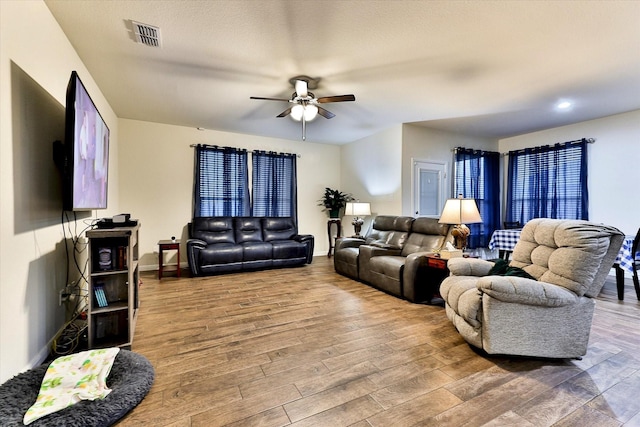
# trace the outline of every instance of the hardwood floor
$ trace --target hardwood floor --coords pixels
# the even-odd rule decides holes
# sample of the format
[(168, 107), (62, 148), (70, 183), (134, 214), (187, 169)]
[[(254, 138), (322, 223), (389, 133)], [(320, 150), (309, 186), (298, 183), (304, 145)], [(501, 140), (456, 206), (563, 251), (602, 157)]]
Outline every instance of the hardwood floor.
[(354, 426), (359, 427), (402, 426), (640, 426), (640, 307), (629, 279), (624, 302), (617, 301), (615, 283), (612, 277), (598, 298), (588, 353), (582, 360), (546, 360), (505, 357), (489, 357), (473, 350), (456, 332), (441, 307), (412, 304), (335, 273), (327, 257), (317, 257), (306, 267), (233, 274), (203, 278), (165, 278), (160, 282), (150, 272), (143, 275), (139, 316), (132, 350), (147, 356), (157, 370), (154, 385), (144, 401), (122, 420), (118, 426)]

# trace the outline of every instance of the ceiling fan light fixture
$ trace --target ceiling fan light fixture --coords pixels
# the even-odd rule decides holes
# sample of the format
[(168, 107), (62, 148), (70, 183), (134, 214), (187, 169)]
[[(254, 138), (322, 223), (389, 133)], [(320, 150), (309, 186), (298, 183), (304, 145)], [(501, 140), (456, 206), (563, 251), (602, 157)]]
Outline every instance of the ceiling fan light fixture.
[(303, 105), (299, 104), (295, 104), (291, 109), (291, 111), (290, 115), (294, 120), (299, 121), (301, 120), (304, 114), (304, 109)]
[(305, 121), (310, 121), (314, 120), (317, 116), (318, 112), (318, 108), (317, 106), (312, 104), (308, 104), (304, 109), (304, 115)]
[(291, 109), (290, 115), (293, 120), (297, 121), (301, 121), (304, 116), (305, 121), (312, 121), (317, 117), (318, 113), (318, 106), (311, 104), (302, 105), (304, 104), (295, 104)]

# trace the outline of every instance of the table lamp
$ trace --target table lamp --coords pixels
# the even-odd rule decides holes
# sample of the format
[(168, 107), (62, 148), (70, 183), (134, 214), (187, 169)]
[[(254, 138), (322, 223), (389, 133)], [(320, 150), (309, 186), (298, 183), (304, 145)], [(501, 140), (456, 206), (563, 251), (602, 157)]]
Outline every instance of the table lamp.
[(363, 238), (360, 234), (361, 228), (364, 222), (363, 218), (360, 218), (360, 216), (366, 216), (371, 215), (370, 207), (370, 203), (364, 202), (347, 202), (345, 208), (345, 215), (354, 216), (352, 223), (354, 227), (355, 235), (352, 237)]
[(469, 228), (464, 224), (475, 223), (482, 223), (481, 217), (474, 199), (466, 199), (459, 195), (459, 198), (447, 199), (438, 223), (451, 224), (455, 226), (452, 232), (456, 248), (464, 250), (467, 244), (467, 239), (470, 233)]

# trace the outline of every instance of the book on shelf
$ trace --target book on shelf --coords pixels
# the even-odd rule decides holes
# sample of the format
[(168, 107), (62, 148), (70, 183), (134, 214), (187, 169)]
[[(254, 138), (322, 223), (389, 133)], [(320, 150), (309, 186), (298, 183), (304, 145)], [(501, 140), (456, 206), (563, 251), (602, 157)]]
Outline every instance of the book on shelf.
[(94, 292), (98, 306), (102, 308), (108, 306), (108, 302), (105, 294), (103, 285), (98, 285), (94, 287)]

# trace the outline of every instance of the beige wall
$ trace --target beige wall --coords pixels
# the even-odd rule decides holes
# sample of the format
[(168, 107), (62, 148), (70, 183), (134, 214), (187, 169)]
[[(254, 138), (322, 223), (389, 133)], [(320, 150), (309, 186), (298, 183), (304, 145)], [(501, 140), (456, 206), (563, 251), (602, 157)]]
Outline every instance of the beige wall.
[(593, 221), (605, 223), (617, 227), (627, 235), (635, 235), (640, 225), (640, 198), (634, 188), (640, 180), (640, 110), (598, 119), (500, 140), (499, 144), (501, 152), (524, 148), (551, 144), (585, 138), (595, 138), (596, 142), (588, 146), (589, 219)]
[[(208, 130), (202, 131), (193, 128), (121, 119), (119, 125), (120, 151), (119, 155), (120, 191), (120, 205), (124, 211), (141, 221), (140, 242), (141, 270), (157, 269), (157, 241), (175, 236), (187, 240), (186, 226), (192, 215), (193, 170), (194, 152), (190, 144), (205, 144), (243, 148), (250, 150), (264, 150), (300, 154), (297, 160), (299, 233), (304, 234), (313, 234), (316, 239), (315, 254), (327, 254), (328, 242), (326, 226), (326, 215), (317, 204), (326, 187), (336, 188), (341, 186), (340, 146), (299, 141), (293, 141)], [(186, 267), (186, 252), (183, 248), (180, 262)], [(166, 262), (175, 263), (175, 252), (174, 259), (168, 258)]]
[(498, 151), (497, 141), (486, 138), (479, 138), (447, 132), (410, 124), (403, 124), (402, 164), (402, 215), (414, 216), (412, 200), (413, 190), (413, 162), (422, 160), (445, 163), (448, 171), (445, 178), (446, 198), (450, 197), (453, 190), (452, 172), (453, 168), (453, 149), (457, 147), (463, 147), (491, 151)]
[[(365, 223), (362, 228), (362, 234), (367, 230), (373, 217), (378, 214), (399, 215), (401, 202), (401, 169), (402, 129), (401, 125), (397, 125), (376, 134), (345, 145), (341, 146), (342, 170), (342, 183), (339, 189), (344, 192), (350, 193), (358, 200), (371, 203), (372, 216), (365, 218)], [(343, 222), (343, 234), (349, 236), (355, 234), (351, 223), (352, 217), (344, 217)]]
[[(59, 174), (53, 164), (52, 141), (64, 138), (64, 108), (66, 88), (72, 70), (77, 70), (111, 130), (109, 205), (117, 209), (117, 172), (118, 128), (115, 115), (44, 3), (39, 1), (2, 1), (0, 5), (0, 134), (0, 383), (21, 371), (41, 362), (49, 352), (49, 343), (65, 320), (64, 307), (58, 306), (58, 291), (66, 285), (65, 238), (61, 224), (62, 205)], [(78, 221), (78, 230), (84, 228), (83, 221)]]

